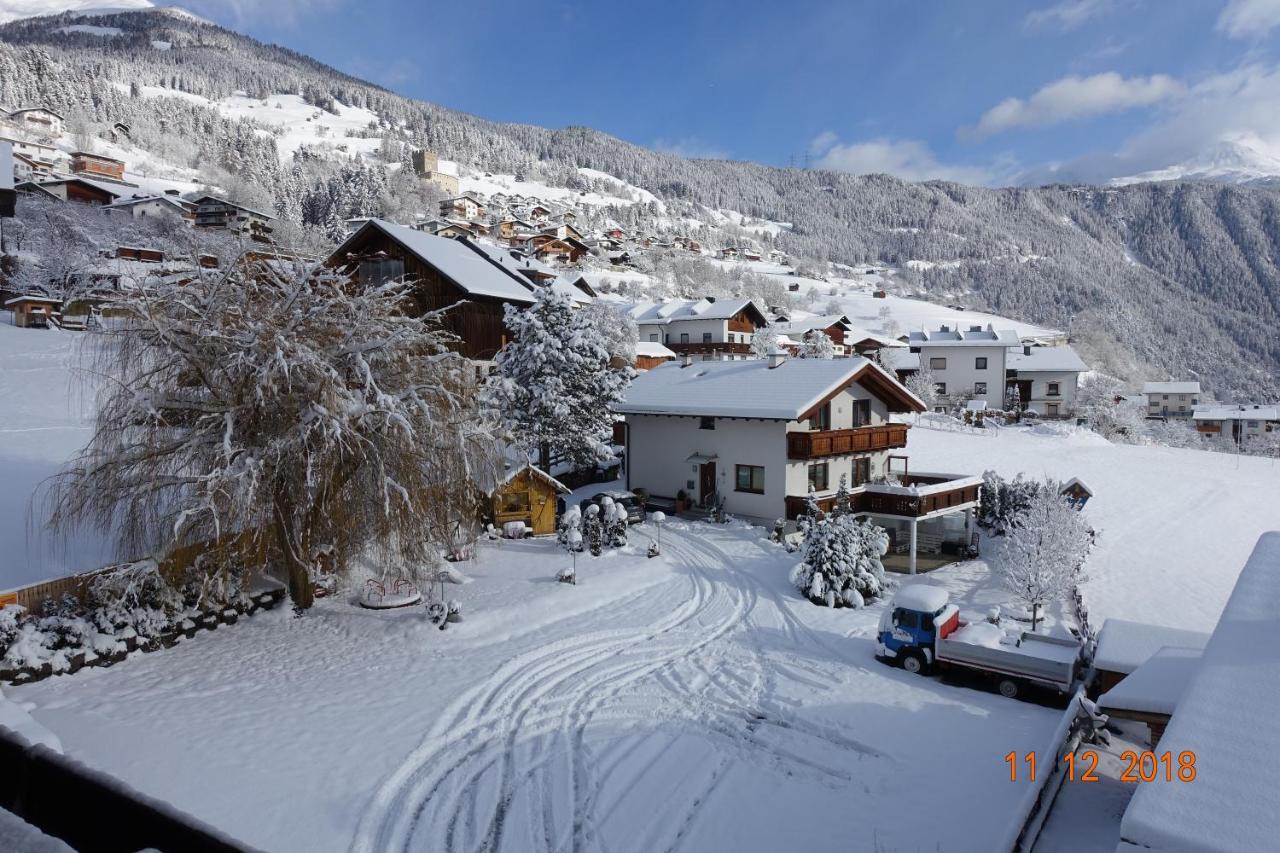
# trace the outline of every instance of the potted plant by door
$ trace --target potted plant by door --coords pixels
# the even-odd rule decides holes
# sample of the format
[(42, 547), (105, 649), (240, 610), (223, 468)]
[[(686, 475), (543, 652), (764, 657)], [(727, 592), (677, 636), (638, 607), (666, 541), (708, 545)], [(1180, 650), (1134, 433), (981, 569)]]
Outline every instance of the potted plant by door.
[(677, 492), (676, 499), (676, 512), (679, 513), (687, 511), (689, 507), (688, 496), (686, 492), (682, 489)]

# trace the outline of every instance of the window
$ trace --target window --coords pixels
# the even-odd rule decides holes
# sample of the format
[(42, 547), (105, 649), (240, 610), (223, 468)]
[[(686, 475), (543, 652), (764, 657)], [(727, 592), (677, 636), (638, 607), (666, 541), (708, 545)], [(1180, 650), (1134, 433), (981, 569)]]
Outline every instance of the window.
[(975, 357), (975, 370), (986, 370), (988, 367), (988, 357)]
[(1163, 394), (1162, 396), (1162, 400), (1166, 400), (1166, 402), (1169, 398), (1169, 395), (1167, 394)]
[(1049, 382), (1047, 385), (1047, 396), (1060, 396), (1060, 383), (1056, 382)]
[(404, 276), (404, 263), (402, 259), (384, 257), (367, 259), (360, 262), (358, 275), (360, 284), (365, 287), (376, 287)]
[(680, 344), (687, 344), (691, 341), (688, 333), (680, 333)]
[(517, 492), (507, 492), (501, 495), (500, 508), (499, 512), (505, 514), (520, 513), (526, 513), (530, 511), (531, 504), (530, 499), (530, 495), (528, 491), (519, 491)]
[(946, 382), (936, 382), (934, 388), (935, 386), (935, 393), (939, 395), (946, 395)]
[(933, 357), (929, 359), (929, 366), (931, 370), (946, 370), (946, 357)]
[(934, 618), (933, 614), (929, 614), (920, 614), (920, 624), (923, 631), (932, 631), (934, 628)]
[(856, 428), (871, 425), (871, 404), (870, 400), (853, 400), (852, 419), (852, 426)]
[(1259, 422), (1255, 420), (1246, 421), (1249, 428), (1257, 428)]
[(808, 469), (808, 480), (810, 488), (815, 491), (823, 491), (827, 489), (829, 480), (828, 463), (811, 464)]
[(894, 622), (897, 626), (906, 628), (915, 629), (918, 625), (918, 614), (913, 611), (905, 610), (900, 608), (894, 611)]
[(831, 426), (830, 409), (830, 403), (826, 403), (817, 409), (812, 417), (808, 421), (810, 431), (823, 431), (830, 430)]
[(702, 343), (712, 343), (712, 332), (703, 332), (702, 335)]
[(736, 343), (736, 334), (732, 332), (727, 334), (727, 339), (729, 343)]
[(714, 417), (707, 417), (705, 416), (700, 418), (700, 424), (699, 428), (703, 430), (714, 430), (716, 427)]
[(974, 385), (974, 395), (987, 395), (987, 382), (976, 382)]
[(853, 486), (858, 486), (863, 485), (869, 482), (871, 478), (871, 461), (869, 457), (862, 457), (853, 459)]
[(659, 335), (655, 333), (649, 334), (649, 342), (659, 342)]
[(736, 465), (736, 491), (760, 494), (764, 494), (764, 474), (765, 470), (763, 466), (741, 465)]

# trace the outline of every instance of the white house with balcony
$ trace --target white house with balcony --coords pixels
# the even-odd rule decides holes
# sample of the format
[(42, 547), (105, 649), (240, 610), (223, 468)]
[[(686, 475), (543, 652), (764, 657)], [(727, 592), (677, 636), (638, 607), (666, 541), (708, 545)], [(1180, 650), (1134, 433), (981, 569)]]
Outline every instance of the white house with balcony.
[[(913, 331), (907, 335), (908, 352), (919, 354), (920, 370), (928, 369), (933, 375), (939, 397), (957, 401), (974, 399), (986, 401), (989, 408), (1002, 409), (1004, 404), (1007, 353), (1011, 347), (1021, 347), (1021, 341), (1014, 330), (996, 330), (989, 324), (985, 326), (973, 325), (963, 329), (943, 325), (937, 330)], [(946, 411), (950, 406), (943, 405), (938, 410)]]
[(677, 300), (639, 303), (627, 307), (626, 312), (637, 325), (639, 342), (661, 343), (678, 354), (689, 354), (703, 361), (744, 359), (752, 358), (751, 343), (757, 330), (767, 324), (766, 311), (751, 299), (709, 298), (694, 300)]
[(1072, 416), (1075, 412), (1079, 375), (1089, 369), (1075, 351), (1068, 345), (1048, 346), (1024, 345), (1021, 349), (1010, 350), (1007, 356), (1008, 377), (1005, 386), (1017, 386), (1023, 411), (1030, 410), (1045, 418), (1063, 418)]
[(1197, 431), (1203, 435), (1228, 437), (1238, 444), (1260, 439), (1266, 434), (1280, 431), (1280, 404), (1215, 404), (1197, 407), (1191, 417)]
[(1201, 403), (1201, 387), (1199, 381), (1163, 381), (1144, 383), (1143, 394), (1146, 400), (1146, 416), (1153, 419), (1162, 418), (1191, 418), (1194, 411)]
[(915, 572), (918, 552), (957, 553), (970, 541), (981, 477), (910, 472), (906, 453), (908, 424), (890, 422), (891, 414), (923, 411), (924, 405), (882, 368), (862, 357), (829, 360), (774, 357), (766, 359), (700, 362), (691, 359), (663, 364), (638, 377), (615, 410), (624, 416), (627, 488), (647, 491), (652, 503), (722, 508), (725, 512), (765, 526), (803, 514), (811, 491), (823, 511), (830, 510), (842, 475), (852, 490), (854, 510), (886, 528), (905, 568)]

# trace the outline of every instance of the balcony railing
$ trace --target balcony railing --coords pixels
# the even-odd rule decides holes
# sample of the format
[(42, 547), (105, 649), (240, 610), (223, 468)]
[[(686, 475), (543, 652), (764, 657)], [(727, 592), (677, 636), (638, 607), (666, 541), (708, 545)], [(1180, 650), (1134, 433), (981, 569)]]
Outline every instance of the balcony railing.
[[(973, 477), (956, 480), (954, 488), (936, 488), (950, 482), (950, 478), (908, 475), (902, 478), (902, 486), (889, 486), (874, 484), (861, 485), (852, 490), (851, 499), (853, 512), (906, 517), (919, 517), (950, 508), (972, 503), (978, 500), (980, 487)], [(787, 519), (796, 519), (806, 511), (807, 496), (792, 495), (785, 498)], [(821, 512), (829, 512), (834, 508), (835, 494), (829, 493), (815, 497)]]
[(701, 354), (720, 353), (751, 354), (751, 347), (750, 343), (730, 342), (698, 342), (669, 342), (664, 345), (678, 353)]
[(849, 429), (786, 433), (788, 458), (792, 460), (809, 460), (856, 453), (902, 448), (907, 445), (908, 424), (893, 424)]

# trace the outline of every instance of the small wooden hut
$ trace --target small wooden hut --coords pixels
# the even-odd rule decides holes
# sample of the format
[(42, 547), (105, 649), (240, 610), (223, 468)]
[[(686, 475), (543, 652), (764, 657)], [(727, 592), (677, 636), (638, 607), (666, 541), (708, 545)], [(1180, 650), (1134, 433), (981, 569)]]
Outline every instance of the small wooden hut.
[(569, 488), (531, 463), (513, 468), (498, 485), (491, 496), (491, 510), (495, 527), (500, 529), (509, 522), (522, 522), (535, 536), (556, 532), (557, 521), (556, 508), (558, 495), (571, 492)]

